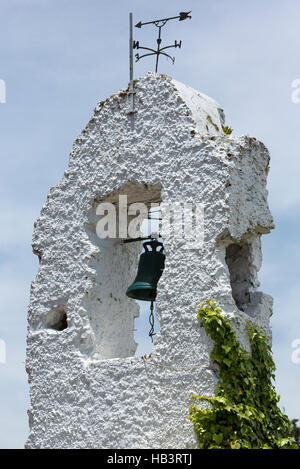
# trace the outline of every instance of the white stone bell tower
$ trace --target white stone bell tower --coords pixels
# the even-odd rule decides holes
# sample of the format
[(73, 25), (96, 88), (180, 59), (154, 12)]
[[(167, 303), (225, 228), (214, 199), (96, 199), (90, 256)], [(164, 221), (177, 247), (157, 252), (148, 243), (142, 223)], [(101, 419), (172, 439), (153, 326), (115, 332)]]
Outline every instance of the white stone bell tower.
[[(244, 346), (248, 346), (245, 330), (246, 319), (250, 318), (270, 334), (269, 323), (273, 299), (260, 291), (257, 276), (261, 263), (260, 237), (274, 226), (267, 202), (266, 182), (269, 160), (268, 150), (254, 138), (225, 134), (223, 111), (214, 100), (164, 75), (150, 73), (135, 82), (135, 114), (128, 114), (129, 103), (128, 90), (114, 94), (105, 101), (98, 104), (90, 121), (75, 142), (70, 157), (69, 165), (60, 183), (51, 189), (34, 229), (33, 250), (40, 260), (39, 272), (32, 284), (28, 321), (27, 369), (30, 385), (31, 407), (29, 411), (30, 432), (26, 448), (193, 448), (197, 446), (192, 423), (187, 419), (191, 393), (214, 394), (219, 374), (209, 358), (212, 344), (196, 317), (199, 303), (208, 297), (216, 301), (230, 320)], [(97, 235), (97, 207), (100, 202), (112, 202), (120, 216), (119, 195), (127, 195), (128, 205), (135, 202), (166, 204), (181, 202), (200, 204), (204, 207), (204, 242), (199, 248), (187, 249), (186, 239), (176, 239), (170, 234), (164, 237), (166, 256), (165, 268), (159, 281), (156, 308), (161, 331), (155, 336), (153, 352), (148, 356), (135, 356), (134, 321), (139, 314), (138, 304), (124, 294), (135, 275), (141, 243), (124, 244), (120, 236), (113, 239), (100, 239)]]

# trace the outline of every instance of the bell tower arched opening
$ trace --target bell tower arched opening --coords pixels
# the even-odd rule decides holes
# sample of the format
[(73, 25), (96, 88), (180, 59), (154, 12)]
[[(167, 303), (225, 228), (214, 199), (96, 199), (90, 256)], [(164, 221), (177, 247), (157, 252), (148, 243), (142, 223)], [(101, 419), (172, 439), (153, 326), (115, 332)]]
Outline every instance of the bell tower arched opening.
[[(148, 215), (149, 208), (159, 206), (161, 199), (161, 185), (152, 185), (130, 183), (104, 198), (95, 199), (88, 214), (88, 222), (85, 227), (91, 243), (97, 247), (97, 252), (90, 262), (90, 267), (95, 271), (95, 280), (92, 288), (86, 293), (83, 303), (83, 307), (88, 315), (90, 326), (93, 332), (93, 343), (87, 351), (93, 359), (103, 359), (122, 358), (136, 355), (137, 348), (140, 355), (151, 352), (152, 346), (151, 339), (148, 335), (150, 326), (148, 321), (151, 301), (144, 301), (138, 294), (126, 295), (128, 288), (133, 284), (136, 277), (138, 264), (143, 255), (143, 242), (152, 233), (146, 233), (153, 224), (149, 224)], [(159, 324), (155, 317), (155, 333), (159, 331)], [(124, 221), (127, 217), (127, 232), (124, 228)], [(104, 231), (100, 234), (99, 227)], [(147, 336), (145, 333), (148, 328)]]

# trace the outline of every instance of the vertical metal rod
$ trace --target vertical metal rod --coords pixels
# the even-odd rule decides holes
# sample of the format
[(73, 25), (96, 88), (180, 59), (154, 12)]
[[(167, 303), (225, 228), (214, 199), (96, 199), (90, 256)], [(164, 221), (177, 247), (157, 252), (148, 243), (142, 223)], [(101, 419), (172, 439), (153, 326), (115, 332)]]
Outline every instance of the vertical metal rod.
[(150, 211), (150, 208), (148, 208), (148, 218), (149, 216), (148, 221), (148, 232), (150, 236), (152, 232), (152, 223), (149, 215)]
[(133, 79), (133, 16), (131, 12), (129, 15), (129, 53), (130, 71), (130, 81), (134, 80)]
[(158, 69), (158, 65), (159, 55), (161, 40), (161, 30), (162, 26), (159, 26), (159, 36), (157, 40), (158, 48), (157, 48), (156, 65), (155, 71), (157, 74)]
[(133, 16), (131, 12), (129, 15), (129, 65), (130, 71), (129, 75), (130, 81), (129, 91), (130, 99), (130, 113), (134, 113), (134, 93), (133, 72)]

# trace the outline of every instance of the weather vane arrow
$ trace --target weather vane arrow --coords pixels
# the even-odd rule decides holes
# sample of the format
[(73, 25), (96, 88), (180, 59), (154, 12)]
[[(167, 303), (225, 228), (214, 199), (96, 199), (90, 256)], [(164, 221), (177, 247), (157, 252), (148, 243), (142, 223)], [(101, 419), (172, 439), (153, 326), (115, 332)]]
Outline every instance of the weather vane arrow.
[(162, 40), (161, 37), (161, 30), (164, 25), (170, 20), (179, 19), (180, 22), (188, 18), (191, 19), (191, 14), (190, 16), (191, 11), (187, 12), (180, 12), (178, 16), (160, 19), (147, 22), (140, 22), (135, 25), (135, 27), (140, 28), (145, 25), (149, 24), (153, 24), (159, 28), (159, 34), (157, 40), (157, 50), (147, 47), (140, 46), (139, 41), (132, 41), (132, 45), (133, 49), (139, 49), (143, 50), (150, 51), (142, 55), (136, 54), (135, 56), (137, 61), (147, 56), (156, 55), (156, 63), (155, 72), (159, 71), (158, 70), (158, 66), (159, 56), (163, 55), (172, 60), (173, 65), (175, 61), (175, 57), (170, 56), (165, 50), (171, 48), (181, 48), (182, 41), (177, 42), (176, 39), (174, 44), (169, 46), (161, 47)]
[(180, 12), (178, 16), (166, 18), (158, 20), (154, 20), (149, 22), (146, 22), (142, 23), (141, 21), (134, 26), (140, 28), (141, 28), (141, 26), (149, 24), (154, 24), (160, 22), (166, 22), (170, 20), (177, 19), (179, 19), (179, 21), (182, 21), (188, 18), (192, 19), (191, 18), (190, 13), (192, 12), (190, 11), (188, 12)]

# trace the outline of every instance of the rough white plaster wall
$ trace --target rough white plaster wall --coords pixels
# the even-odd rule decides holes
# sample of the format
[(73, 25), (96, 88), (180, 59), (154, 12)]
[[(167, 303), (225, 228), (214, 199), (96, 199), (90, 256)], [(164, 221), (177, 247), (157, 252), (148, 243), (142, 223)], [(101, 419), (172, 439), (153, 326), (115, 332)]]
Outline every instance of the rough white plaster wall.
[[(266, 175), (269, 158), (264, 145), (252, 138), (226, 135), (222, 131), (223, 115), (219, 105), (210, 99), (164, 75), (150, 73), (135, 82), (137, 114), (128, 115), (129, 103), (127, 91), (123, 91), (98, 104), (90, 121), (74, 144), (70, 157), (69, 166), (60, 183), (51, 189), (34, 229), (33, 249), (40, 259), (40, 268), (31, 288), (28, 337), (27, 362), (31, 396), (30, 433), (26, 446), (32, 448), (196, 448), (196, 439), (188, 415), (191, 393), (211, 394), (215, 392), (218, 375), (210, 359), (212, 343), (196, 318), (198, 304), (206, 297), (214, 298), (226, 312), (244, 345), (248, 344), (245, 332), (245, 319), (250, 317), (268, 330), (268, 320), (271, 310), (271, 300), (253, 287), (254, 304), (248, 305), (250, 314), (238, 310), (231, 293), (229, 270), (225, 260), (226, 246), (232, 243), (249, 242), (252, 277), (256, 279), (260, 264), (260, 236), (272, 228), (272, 218), (266, 202)], [(159, 284), (157, 311), (160, 327), (152, 354), (146, 357), (128, 356), (134, 353), (135, 346), (131, 326), (138, 311), (134, 301), (127, 299), (124, 292), (133, 279), (137, 261), (138, 247), (126, 248), (116, 241), (105, 246), (93, 236), (93, 209), (96, 200), (104, 200), (116, 192), (128, 187), (128, 182), (151, 194), (153, 187), (161, 187), (160, 196), (163, 202), (178, 200), (205, 204), (205, 243), (201, 250), (182, 250), (184, 241), (165, 240), (166, 266)], [(59, 307), (67, 312), (68, 328), (58, 331), (48, 328), (44, 318)], [(111, 351), (113, 342), (122, 329), (128, 341)], [(105, 300), (105, 308), (95, 306), (98, 297)], [(106, 359), (105, 353), (119, 354), (119, 358)], [(103, 330), (107, 326), (112, 335)]]

